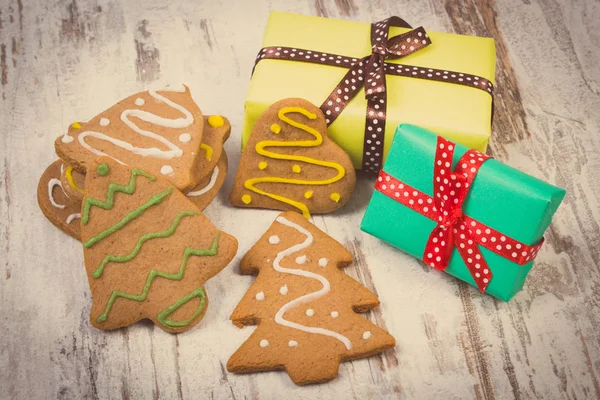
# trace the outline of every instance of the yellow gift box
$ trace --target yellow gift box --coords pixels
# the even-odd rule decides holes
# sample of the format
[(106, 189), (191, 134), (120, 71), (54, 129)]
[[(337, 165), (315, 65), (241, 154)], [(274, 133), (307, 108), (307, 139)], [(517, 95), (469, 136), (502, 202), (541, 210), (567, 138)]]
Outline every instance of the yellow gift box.
[[(412, 124), (424, 127), (455, 142), (485, 152), (491, 133), (492, 96), (483, 90), (461, 85), (400, 76), (387, 75), (387, 112), (384, 147), (384, 159), (388, 152), (398, 124)], [(297, 97), (306, 99), (320, 106), (348, 71), (348, 69), (297, 61), (263, 59), (256, 66), (250, 84), (245, 104), (245, 115), (242, 138), (243, 150), (256, 120), (272, 103), (285, 98)], [(262, 46), (282, 46), (341, 55), (354, 58), (361, 58), (371, 54), (371, 24), (277, 12), (272, 12), (268, 19)], [(385, 62), (451, 71), (483, 77), (494, 83), (496, 57), (494, 39), (426, 31), (432, 43), (428, 46), (407, 56)], [(331, 138), (347, 151), (357, 169), (361, 169), (367, 104), (363, 88), (349, 103), (338, 118), (329, 127), (328, 132)], [(411, 30), (404, 28), (390, 27), (389, 38)]]

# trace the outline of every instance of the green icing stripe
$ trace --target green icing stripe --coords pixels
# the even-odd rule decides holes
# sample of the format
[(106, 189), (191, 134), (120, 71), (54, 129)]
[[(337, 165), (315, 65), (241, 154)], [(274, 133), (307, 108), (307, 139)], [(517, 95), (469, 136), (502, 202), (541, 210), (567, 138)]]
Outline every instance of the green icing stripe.
[(83, 244), (87, 248), (88, 248), (119, 230), (127, 224), (145, 212), (145, 210), (154, 205), (161, 203), (163, 199), (172, 193), (174, 187), (170, 187), (153, 196), (145, 203), (125, 216), (123, 219), (104, 231), (91, 238)]
[[(182, 261), (178, 272), (174, 274), (164, 272), (153, 269), (148, 274), (144, 288), (141, 294), (132, 294), (120, 291), (113, 291), (103, 314), (97, 318), (97, 322), (104, 322), (107, 318), (109, 312), (117, 298), (122, 297), (129, 300), (140, 302), (145, 300), (150, 289), (151, 284), (156, 277), (162, 277), (171, 280), (180, 281), (183, 277), (186, 266), (190, 256), (212, 256), (217, 254), (218, 246), (219, 232), (217, 231), (211, 248), (203, 249), (196, 249), (189, 247), (185, 249)], [(165, 323), (180, 324), (174, 326), (184, 326), (196, 317), (192, 317), (189, 321), (177, 322), (166, 321), (165, 318), (186, 302), (190, 300), (189, 295), (177, 301), (173, 306), (171, 306), (159, 314)], [(204, 302), (201, 301), (202, 307), (204, 306)]]
[[(206, 296), (203, 288), (199, 287), (188, 295), (178, 300), (172, 305), (158, 314), (157, 320), (162, 324), (170, 328), (185, 327), (203, 312), (206, 302)], [(182, 321), (173, 321), (166, 318), (178, 309), (196, 297), (200, 298), (200, 304), (192, 316), (186, 320)]]
[(87, 224), (91, 207), (94, 206), (107, 210), (112, 209), (114, 204), (114, 196), (116, 192), (121, 192), (129, 195), (134, 193), (136, 189), (136, 176), (143, 176), (153, 182), (156, 178), (142, 170), (136, 169), (132, 169), (129, 185), (126, 186), (115, 183), (110, 183), (108, 187), (107, 200), (103, 201), (93, 198), (88, 197), (84, 204), (81, 221), (83, 224)]
[(160, 232), (148, 233), (140, 238), (134, 248), (129, 254), (121, 256), (109, 255), (104, 258), (98, 267), (91, 275), (95, 278), (99, 278), (102, 274), (105, 267), (108, 263), (113, 262), (121, 263), (128, 262), (136, 256), (145, 242), (151, 239), (158, 238), (163, 238), (171, 236), (174, 232), (182, 219), (189, 216), (199, 215), (200, 213), (196, 211), (181, 211), (175, 218), (168, 229)]

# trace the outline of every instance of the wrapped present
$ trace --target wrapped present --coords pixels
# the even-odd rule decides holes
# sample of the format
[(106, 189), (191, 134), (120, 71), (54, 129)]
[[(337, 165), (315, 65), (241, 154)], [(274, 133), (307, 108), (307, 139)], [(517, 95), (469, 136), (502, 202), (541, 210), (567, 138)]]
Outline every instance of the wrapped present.
[(469, 147), (485, 152), (491, 134), (492, 101), (495, 66), (495, 48), (493, 39), (425, 31), (422, 27), (414, 29), (399, 17), (393, 17), (371, 24), (275, 12), (269, 16), (262, 47), (258, 54), (245, 104), (242, 149), (245, 145), (255, 122), (272, 103), (284, 98), (299, 97), (321, 105), (329, 127), (329, 136), (347, 151), (357, 169), (378, 171), (389, 149), (396, 127), (402, 123), (410, 123), (428, 128), (445, 137)]
[(376, 181), (375, 190), (362, 221), (361, 229), (422, 260), (432, 267), (446, 272), (504, 301), (510, 300), (522, 287), (543, 242), (543, 235), (565, 194), (565, 190), (551, 185), (510, 167), (483, 154), (447, 140), (426, 129), (410, 125), (400, 125), (397, 130), (387, 160)]

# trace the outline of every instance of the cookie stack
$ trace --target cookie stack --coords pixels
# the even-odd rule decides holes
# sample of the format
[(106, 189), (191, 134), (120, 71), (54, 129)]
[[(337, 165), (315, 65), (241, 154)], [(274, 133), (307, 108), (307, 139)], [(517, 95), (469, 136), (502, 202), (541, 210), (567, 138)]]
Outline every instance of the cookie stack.
[[(222, 144), (230, 135), (229, 121), (219, 116), (204, 117), (185, 87), (180, 90), (148, 91), (128, 97), (88, 122), (72, 124), (66, 133), (54, 142), (59, 159), (44, 171), (38, 187), (38, 201), (45, 216), (56, 226), (82, 242), (86, 272), (92, 295), (90, 322), (96, 328), (107, 330), (131, 325), (142, 319), (149, 319), (165, 331), (176, 333), (190, 329), (202, 319), (209, 302), (203, 284), (230, 263), (237, 251), (237, 238), (218, 230), (201, 212), (212, 200), (224, 182), (228, 162)], [(348, 202), (355, 188), (356, 175), (348, 154), (329, 138), (323, 111), (306, 100), (290, 98), (274, 103), (259, 119), (242, 157), (230, 201), (234, 206), (285, 210), (244, 257), (239, 267), (242, 274), (260, 274), (230, 317), (236, 326), (259, 325), (253, 335), (232, 355), (226, 367), (230, 372), (241, 373), (285, 369), (295, 383), (301, 385), (329, 381), (336, 376), (340, 362), (365, 357), (395, 346), (395, 340), (389, 333), (359, 315), (379, 305), (376, 295), (339, 270), (352, 262), (352, 255), (339, 243), (311, 224), (310, 214), (334, 212)]]
[(93, 298), (91, 323), (101, 329), (112, 329), (130, 325), (141, 319), (149, 318), (163, 329), (172, 332), (183, 331), (198, 323), (206, 310), (207, 300), (202, 284), (226, 266), (236, 253), (237, 239), (220, 231), (200, 212), (214, 199), (225, 179), (228, 159), (222, 147), (231, 130), (229, 122), (221, 116), (204, 116), (193, 100), (189, 88), (184, 87), (142, 92), (127, 98), (85, 123), (75, 122), (55, 143), (56, 152), (60, 159), (51, 164), (42, 175), (38, 187), (38, 202), (45, 216), (60, 229), (83, 242), (85, 263)]

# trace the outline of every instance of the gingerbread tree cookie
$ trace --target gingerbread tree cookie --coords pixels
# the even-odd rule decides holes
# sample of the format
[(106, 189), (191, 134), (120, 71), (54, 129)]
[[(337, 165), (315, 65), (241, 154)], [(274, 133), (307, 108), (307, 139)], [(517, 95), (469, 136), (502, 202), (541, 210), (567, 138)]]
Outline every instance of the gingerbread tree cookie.
[(320, 109), (304, 99), (285, 99), (274, 104), (262, 114), (255, 124), (246, 147), (242, 155), (230, 201), (235, 206), (299, 211), (308, 218), (311, 213), (325, 213), (334, 211), (346, 203), (354, 189), (355, 183), (355, 172), (347, 154), (327, 136), (327, 129), (325, 119)]
[(198, 150), (201, 144), (204, 124), (202, 113), (193, 100), (188, 87), (181, 87), (156, 91), (140, 92), (125, 99), (85, 123), (73, 123), (66, 134), (55, 141), (56, 154), (67, 164), (84, 173), (97, 156), (108, 156), (124, 165), (135, 165), (155, 175), (163, 176), (178, 189), (183, 190), (191, 188), (196, 185), (201, 178), (195, 179), (194, 173), (197, 169), (201, 154)]
[(229, 372), (242, 373), (275, 370), (286, 370), (292, 380), (299, 385), (329, 381), (336, 376), (340, 362), (369, 356), (395, 346), (395, 339), (384, 330), (360, 316), (356, 312), (365, 312), (379, 305), (377, 297), (363, 286), (339, 270), (352, 262), (351, 254), (340, 244), (295, 212), (287, 212), (279, 215), (270, 228), (242, 259), (240, 269), (243, 274), (258, 274), (257, 278), (233, 312), (231, 319), (236, 326), (259, 325), (246, 342), (232, 355), (227, 364)]
[(137, 168), (126, 167), (112, 159), (104, 157), (91, 164), (86, 177), (86, 191), (81, 210), (81, 234), (84, 247), (84, 259), (93, 300), (91, 314), (91, 324), (100, 329), (113, 329), (130, 325), (142, 319), (150, 319), (165, 331), (178, 332), (186, 330), (198, 323), (206, 311), (208, 299), (202, 284), (230, 263), (237, 250), (237, 239), (217, 229), (186, 196), (161, 177)]

